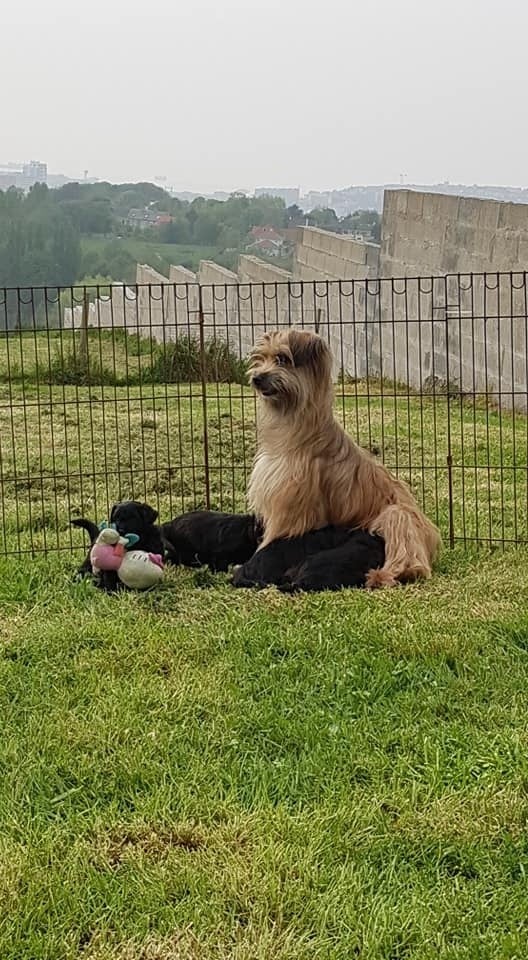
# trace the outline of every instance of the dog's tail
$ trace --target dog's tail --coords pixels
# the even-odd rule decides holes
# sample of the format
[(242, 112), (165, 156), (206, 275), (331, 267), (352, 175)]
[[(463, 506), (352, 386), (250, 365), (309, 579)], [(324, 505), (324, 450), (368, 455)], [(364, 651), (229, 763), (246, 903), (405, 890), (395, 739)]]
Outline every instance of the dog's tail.
[(93, 545), (99, 536), (100, 531), (97, 525), (93, 522), (85, 518), (75, 518), (70, 520), (70, 525), (87, 531), (91, 540), (91, 545)]
[(432, 571), (432, 565), (440, 549), (441, 539), (438, 529), (414, 506), (394, 504), (384, 508), (370, 527), (369, 532), (381, 536), (385, 542), (385, 562), (382, 568), (369, 571), (366, 580), (366, 586), (370, 588), (393, 586), (399, 581), (404, 582), (430, 578)]

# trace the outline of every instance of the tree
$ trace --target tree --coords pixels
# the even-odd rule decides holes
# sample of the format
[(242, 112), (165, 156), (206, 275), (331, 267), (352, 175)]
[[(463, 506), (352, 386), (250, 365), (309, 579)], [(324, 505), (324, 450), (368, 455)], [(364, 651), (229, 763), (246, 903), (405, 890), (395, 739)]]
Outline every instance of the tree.
[(161, 209), (167, 210), (171, 200), (170, 195), (160, 187), (148, 182), (140, 182), (142, 183), (129, 184), (112, 185), (112, 196), (114, 208), (121, 211), (126, 212), (132, 207), (142, 208), (156, 202), (160, 210)]
[(265, 196), (252, 199), (250, 209), (251, 221), (248, 225), (248, 230), (251, 226), (260, 225), (269, 225), (276, 228), (280, 228), (286, 225), (286, 208), (283, 200), (276, 197)]
[(240, 246), (241, 240), (240, 234), (237, 228), (232, 226), (224, 225), (219, 232), (218, 243), (222, 250), (231, 250), (236, 249)]
[(306, 217), (306, 221), (308, 225), (335, 232), (339, 230), (339, 220), (334, 210), (330, 208), (312, 210)]
[(156, 239), (163, 243), (168, 243), (181, 244), (190, 242), (191, 238), (191, 229), (187, 219), (184, 214), (177, 214), (173, 219), (171, 223), (163, 224), (155, 231)]
[(219, 219), (211, 209), (206, 208), (197, 215), (193, 228), (193, 239), (196, 244), (213, 245), (217, 243), (220, 230), (220, 226)]
[(0, 283), (6, 286), (57, 285), (73, 283), (77, 276), (80, 262), (80, 246), (79, 233), (70, 219), (60, 208), (49, 200), (49, 191), (32, 191), (25, 197), (18, 195), (4, 197), (0, 207)]
[(35, 183), (30, 188), (26, 198), (26, 209), (32, 208), (36, 208), (42, 205), (50, 202), (50, 192), (47, 184), (41, 183)]
[(61, 208), (69, 215), (78, 228), (81, 234), (100, 234), (104, 235), (112, 232), (114, 221), (110, 200), (102, 199), (79, 201), (66, 201), (61, 204)]
[(288, 227), (295, 227), (305, 224), (306, 216), (303, 210), (298, 205), (294, 204), (287, 208), (286, 207), (285, 216), (285, 225)]
[(358, 210), (348, 215), (341, 220), (341, 231), (348, 233), (352, 233), (356, 232), (372, 238), (375, 242), (379, 242), (381, 233), (381, 218), (379, 213), (375, 210)]

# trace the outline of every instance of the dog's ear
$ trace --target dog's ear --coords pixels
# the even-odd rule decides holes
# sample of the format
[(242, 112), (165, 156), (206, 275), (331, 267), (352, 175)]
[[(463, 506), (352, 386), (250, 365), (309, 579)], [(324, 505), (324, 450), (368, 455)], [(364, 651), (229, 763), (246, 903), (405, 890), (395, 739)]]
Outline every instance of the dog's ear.
[(115, 513), (119, 504), (118, 505), (117, 503), (112, 506), (110, 514), (110, 523), (114, 522), (115, 517)]
[(139, 508), (141, 514), (144, 519), (146, 524), (153, 524), (158, 517), (158, 512), (148, 504), (142, 503)]
[(328, 352), (328, 348), (326, 344), (319, 335), (308, 331), (298, 330), (291, 330), (288, 337), (289, 347), (296, 367), (310, 367), (316, 371), (319, 367), (321, 362)]

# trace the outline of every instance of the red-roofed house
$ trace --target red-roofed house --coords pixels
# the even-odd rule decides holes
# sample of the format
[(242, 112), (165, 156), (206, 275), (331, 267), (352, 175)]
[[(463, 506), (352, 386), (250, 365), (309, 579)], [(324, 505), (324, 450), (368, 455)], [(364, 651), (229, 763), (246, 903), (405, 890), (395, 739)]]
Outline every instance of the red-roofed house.
[(285, 238), (277, 229), (272, 226), (254, 226), (250, 232), (250, 242), (247, 244), (246, 249), (267, 254), (269, 256), (281, 256), (284, 252), (284, 248), (286, 244)]

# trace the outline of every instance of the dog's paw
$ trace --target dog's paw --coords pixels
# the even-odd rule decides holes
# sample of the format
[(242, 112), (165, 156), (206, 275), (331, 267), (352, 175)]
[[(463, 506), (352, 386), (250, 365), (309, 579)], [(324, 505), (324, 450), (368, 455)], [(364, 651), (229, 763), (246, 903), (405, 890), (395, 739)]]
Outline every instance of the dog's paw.
[(253, 582), (248, 580), (243, 574), (243, 569), (242, 564), (233, 568), (233, 574), (230, 580), (231, 585), (236, 588), (250, 588), (256, 586)]
[(285, 594), (295, 594), (303, 592), (303, 588), (294, 582), (283, 582), (277, 585), (278, 591)]
[(387, 572), (381, 568), (370, 570), (366, 577), (365, 583), (366, 589), (377, 589), (398, 586), (398, 581)]

